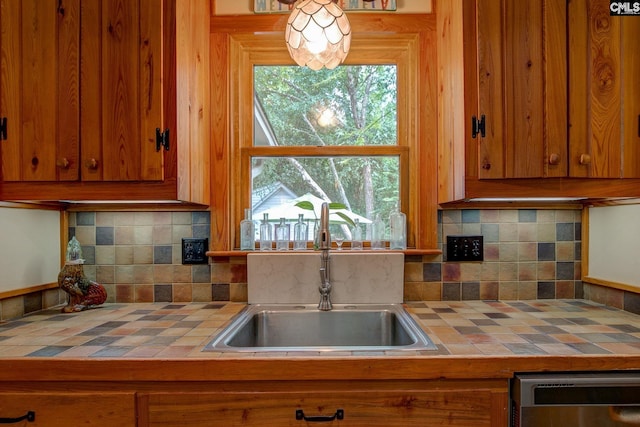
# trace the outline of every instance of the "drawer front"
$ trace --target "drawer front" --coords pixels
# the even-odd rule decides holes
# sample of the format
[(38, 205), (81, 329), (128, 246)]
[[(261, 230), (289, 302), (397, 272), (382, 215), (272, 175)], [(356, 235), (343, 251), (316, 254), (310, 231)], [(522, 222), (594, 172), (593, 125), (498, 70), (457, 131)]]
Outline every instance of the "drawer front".
[(35, 427), (46, 427), (95, 426), (114, 426), (123, 427), (136, 425), (135, 393), (131, 392), (75, 393), (71, 392), (65, 393), (58, 392), (46, 393), (14, 393), (0, 392), (0, 418), (15, 418), (22, 417), (30, 411), (36, 413), (34, 422), (21, 421), (12, 425)]
[[(323, 422), (314, 422), (310, 425), (357, 426), (373, 426), (388, 427), (414, 425), (492, 427), (506, 424), (506, 411), (504, 416), (505, 424), (501, 421), (491, 422), (497, 411), (491, 409), (496, 395), (490, 390), (437, 391), (385, 391), (355, 392), (268, 392), (259, 393), (243, 392), (160, 394), (151, 394), (145, 397), (148, 407), (148, 425), (153, 426), (173, 425), (188, 426), (254, 426), (258, 427), (302, 426), (309, 425), (305, 420), (296, 418), (296, 411), (302, 410), (305, 417), (323, 417)], [(343, 419), (330, 419), (341, 409), (344, 414)], [(141, 404), (140, 411), (144, 409)]]

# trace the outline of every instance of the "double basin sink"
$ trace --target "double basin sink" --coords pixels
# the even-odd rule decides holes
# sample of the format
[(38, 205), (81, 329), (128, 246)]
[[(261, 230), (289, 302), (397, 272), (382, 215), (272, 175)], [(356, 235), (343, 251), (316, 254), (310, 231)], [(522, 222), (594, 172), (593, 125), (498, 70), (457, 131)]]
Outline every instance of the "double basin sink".
[(283, 352), (306, 351), (326, 352), (337, 351), (403, 351), (436, 350), (436, 346), (401, 304), (350, 305), (346, 304), (334, 304), (332, 311), (319, 311), (315, 305), (252, 304), (236, 316), (227, 327), (206, 346), (204, 351), (241, 352)]

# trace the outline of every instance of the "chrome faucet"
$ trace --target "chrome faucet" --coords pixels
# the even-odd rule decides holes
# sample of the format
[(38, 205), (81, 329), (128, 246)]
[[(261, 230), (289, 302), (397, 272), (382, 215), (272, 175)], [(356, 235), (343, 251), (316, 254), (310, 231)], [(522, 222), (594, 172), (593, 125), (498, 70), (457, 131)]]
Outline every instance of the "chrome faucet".
[(318, 305), (318, 309), (324, 311), (328, 311), (332, 309), (330, 297), (331, 290), (329, 264), (329, 251), (331, 247), (331, 239), (329, 231), (329, 207), (328, 203), (324, 202), (321, 207), (321, 213), (319, 231), (319, 250), (321, 251), (320, 284), (319, 289), (321, 296), (320, 301)]

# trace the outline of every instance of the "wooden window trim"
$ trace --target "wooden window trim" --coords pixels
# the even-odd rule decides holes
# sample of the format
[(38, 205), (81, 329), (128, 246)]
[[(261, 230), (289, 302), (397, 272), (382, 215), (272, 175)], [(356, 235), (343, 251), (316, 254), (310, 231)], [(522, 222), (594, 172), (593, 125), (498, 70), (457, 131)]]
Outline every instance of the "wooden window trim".
[[(409, 245), (411, 249), (432, 251), (437, 248), (437, 139), (435, 23), (435, 15), (385, 15), (382, 21), (379, 14), (353, 14), (350, 18), (353, 31), (352, 48), (345, 64), (366, 64), (389, 63), (398, 64), (398, 85), (405, 83), (407, 88), (398, 90), (398, 146), (367, 147), (369, 156), (381, 149), (380, 153), (399, 152), (405, 177), (401, 177), (402, 209), (407, 215)], [(244, 183), (249, 177), (248, 156), (264, 154), (264, 148), (252, 147), (253, 103), (252, 72), (252, 64), (269, 65), (293, 65), (283, 41), (284, 20), (282, 16), (247, 16), (243, 17), (213, 17), (211, 22), (212, 118), (213, 150), (211, 244), (211, 252), (226, 253), (237, 247), (237, 228), (250, 199)], [(345, 146), (333, 152), (322, 146), (322, 156), (334, 153), (357, 153)], [(272, 153), (298, 154), (296, 147), (277, 147), (283, 151), (272, 151), (272, 147), (267, 149)]]

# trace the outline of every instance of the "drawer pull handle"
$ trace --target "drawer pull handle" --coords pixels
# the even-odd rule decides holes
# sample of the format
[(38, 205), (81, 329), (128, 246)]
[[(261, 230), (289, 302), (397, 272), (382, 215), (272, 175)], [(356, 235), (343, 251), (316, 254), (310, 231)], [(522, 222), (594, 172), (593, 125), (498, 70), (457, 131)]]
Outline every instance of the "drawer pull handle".
[(335, 419), (340, 420), (344, 419), (344, 409), (337, 409), (335, 414), (330, 416), (305, 416), (303, 409), (298, 409), (295, 414), (296, 420), (303, 420), (307, 422), (329, 422), (335, 420)]
[(17, 423), (21, 421), (26, 420), (29, 422), (34, 422), (35, 420), (35, 412), (33, 411), (28, 411), (26, 414), (20, 417), (14, 418), (0, 418), (0, 424), (8, 424)]

